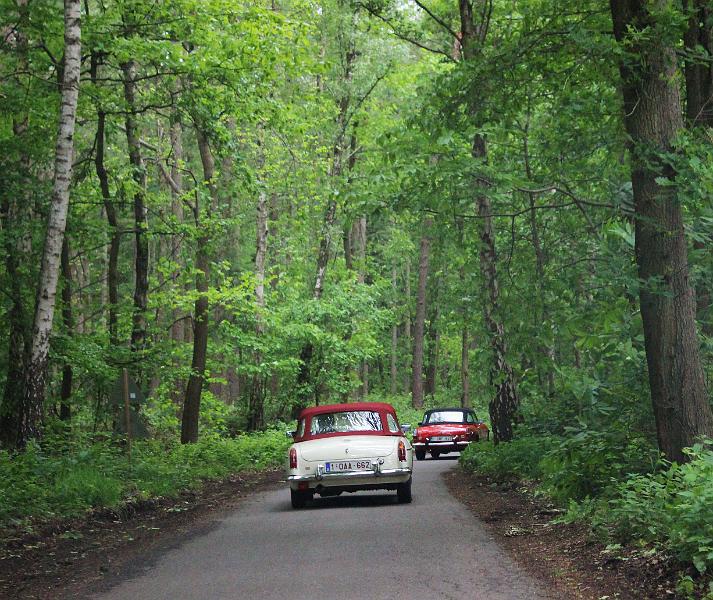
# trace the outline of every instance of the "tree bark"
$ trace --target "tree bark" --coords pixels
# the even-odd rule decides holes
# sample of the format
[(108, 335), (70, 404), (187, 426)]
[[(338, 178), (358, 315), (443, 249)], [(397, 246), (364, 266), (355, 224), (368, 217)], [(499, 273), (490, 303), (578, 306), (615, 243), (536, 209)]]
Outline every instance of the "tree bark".
[[(182, 201), (181, 196), (183, 188), (183, 182), (181, 164), (183, 160), (183, 147), (182, 140), (183, 130), (179, 114), (173, 114), (169, 133), (172, 159), (170, 175), (173, 183), (171, 187), (172, 201), (171, 206), (172, 214), (177, 223), (182, 223), (184, 218)], [(171, 330), (171, 337), (174, 342), (180, 343), (184, 341), (184, 332), (185, 322), (175, 310)], [(172, 237), (171, 254), (171, 262), (178, 262), (180, 253), (180, 236), (176, 235)], [(177, 289), (180, 269), (176, 267), (171, 276), (175, 289)]]
[(688, 27), (684, 35), (684, 45), (688, 54), (688, 58), (685, 63), (686, 99), (686, 113), (688, 122), (691, 126), (700, 125), (707, 127), (713, 127), (713, 8), (708, 0), (683, 0), (683, 7), (690, 12)]
[[(190, 377), (187, 385), (183, 408), (181, 434), (181, 443), (196, 443), (198, 436), (201, 396), (206, 377), (209, 310), (208, 291), (209, 287), (210, 265), (208, 249), (210, 239), (206, 225), (203, 221), (199, 202), (200, 194), (196, 194), (194, 202), (194, 223), (199, 233), (196, 242), (196, 253), (195, 258), (196, 276), (195, 285), (198, 296), (195, 303), (193, 325), (193, 351)], [(212, 204), (216, 203), (217, 189), (214, 181), (215, 165), (205, 133), (197, 126), (196, 132), (203, 173), (203, 180), (209, 191)], [(207, 206), (205, 211), (209, 216), (211, 207)]]
[[(476, 193), (476, 206), (480, 219), (480, 271), (486, 285), (487, 295), (483, 303), (484, 319), (489, 336), (493, 362), (490, 371), (490, 382), (495, 388), (495, 394), (489, 404), (489, 409), (494, 443), (511, 440), (513, 436), (513, 425), (518, 417), (519, 399), (515, 385), (512, 369), (507, 359), (507, 347), (504, 326), (499, 316), (499, 291), (495, 237), (490, 199), (484, 189), (483, 178), (478, 178), (475, 183)], [(473, 5), (470, 0), (459, 0), (461, 27), (461, 47), (464, 60), (469, 60), (477, 55), (486, 37), (489, 25), (489, 14), (487, 10), (480, 11), (481, 22), (475, 23)], [(478, 133), (473, 138), (472, 155), (481, 165), (487, 164), (487, 147), (485, 137)], [(477, 115), (477, 99), (470, 108), (472, 116)]]
[[(97, 114), (98, 119), (97, 124), (95, 160), (95, 170), (99, 183), (108, 224), (111, 230), (111, 237), (107, 257), (108, 325), (110, 344), (113, 349), (119, 345), (118, 330), (118, 318), (117, 314), (119, 298), (118, 289), (118, 265), (121, 237), (116, 209), (111, 196), (108, 175), (105, 164), (105, 157), (106, 135), (105, 131), (106, 113), (100, 108)], [(92, 56), (92, 70), (93, 78), (96, 82), (97, 69), (96, 57)]]
[(685, 461), (684, 449), (702, 437), (713, 438), (713, 417), (705, 385), (695, 324), (695, 297), (689, 282), (687, 250), (681, 206), (674, 185), (676, 174), (666, 156), (674, 152), (673, 141), (684, 125), (680, 109), (680, 97), (677, 79), (678, 69), (675, 48), (659, 40), (647, 42), (636, 37), (636, 33), (655, 24), (655, 18), (643, 3), (633, 0), (619, 1), (611, 0), (615, 39), (635, 55), (636, 60), (623, 59), (620, 65), (624, 106), (624, 122), (632, 142), (631, 155), (636, 237), (635, 247), (640, 285), (640, 299), (650, 386), (659, 446), (669, 461)]
[[(550, 325), (550, 318), (545, 296), (545, 270), (546, 256), (541, 242), (535, 206), (535, 193), (529, 192), (528, 197), (530, 210), (529, 215), (530, 230), (533, 249), (535, 256), (535, 269), (538, 307), (533, 312), (535, 330), (538, 331), (537, 336), (540, 340), (539, 347), (539, 352), (546, 361), (544, 382), (542, 380), (542, 361), (537, 361), (537, 367), (538, 379), (541, 386), (544, 384), (546, 396), (552, 398), (554, 394), (554, 346), (542, 340), (543, 332), (539, 330)], [(525, 127), (523, 141), (523, 159), (528, 183), (533, 181), (533, 175), (530, 161), (529, 138), (530, 110), (528, 97), (528, 106), (527, 123)]]
[[(337, 196), (333, 193), (329, 199), (324, 217), (318, 253), (316, 275), (313, 290), (313, 300), (320, 300), (323, 293), (326, 271), (332, 248), (332, 237), (337, 214)], [(348, 88), (338, 100), (338, 113), (336, 121), (336, 128), (337, 132), (332, 150), (332, 159), (329, 176), (334, 179), (341, 177), (343, 171), (344, 145), (347, 126), (348, 113), (351, 102), (351, 96)], [(311, 362), (314, 354), (314, 349), (312, 343), (306, 343), (302, 348), (300, 355), (301, 366), (297, 378), (297, 394), (301, 396), (304, 405), (312, 391), (310, 383)], [(353, 66), (357, 55), (351, 39), (345, 53), (344, 72), (343, 82), (347, 89), (352, 79)], [(315, 403), (319, 403), (318, 395), (315, 393)]]
[[(61, 261), (61, 267), (63, 280), (62, 297), (62, 315), (66, 336), (71, 337), (73, 332), (72, 295), (71, 280), (72, 282), (69, 254), (69, 245), (66, 235), (62, 246)], [(71, 408), (69, 402), (72, 394), (73, 372), (71, 363), (67, 362), (63, 365), (60, 395), (60, 408), (59, 415), (61, 420), (68, 421), (71, 419)]]
[(468, 326), (465, 323), (462, 328), (461, 337), (461, 363), (460, 367), (461, 383), (461, 406), (465, 408), (471, 407), (469, 369), (469, 351), (470, 347), (469, 332)]
[[(10, 301), (10, 308), (7, 315), (8, 325), (7, 371), (0, 414), (0, 443), (9, 447), (14, 446), (17, 440), (18, 426), (24, 394), (25, 363), (31, 348), (31, 326), (24, 294), (28, 285), (27, 278), (20, 266), (20, 257), (31, 257), (32, 246), (29, 223), (32, 216), (31, 199), (28, 192), (31, 188), (30, 172), (31, 162), (25, 139), (29, 124), (27, 110), (21, 111), (12, 117), (12, 129), (20, 155), (18, 163), (19, 181), (16, 192), (9, 190), (5, 191), (0, 209), (3, 215), (5, 263)], [(29, 24), (28, 0), (17, 0), (18, 20), (15, 32), (15, 50), (18, 60), (18, 73), (29, 73), (27, 28)], [(18, 76), (17, 86), (24, 85)]]
[(131, 348), (133, 352), (139, 353), (144, 350), (146, 342), (146, 314), (148, 303), (148, 271), (149, 267), (148, 214), (145, 202), (146, 178), (146, 171), (141, 152), (141, 145), (136, 120), (136, 89), (137, 63), (133, 59), (121, 65), (124, 87), (124, 98), (127, 105), (125, 120), (126, 135), (133, 180), (135, 184), (133, 197), (135, 232), (135, 284), (133, 301), (134, 307), (132, 321)]
[(423, 226), (424, 230), (420, 243), (419, 266), (419, 274), (417, 292), (416, 316), (414, 325), (413, 344), (412, 377), (412, 406), (419, 409), (423, 407), (424, 401), (423, 373), (424, 351), (424, 333), (426, 309), (426, 294), (429, 265), (430, 231), (432, 224), (432, 218), (425, 218)]
[[(494, 443), (511, 441), (514, 433), (513, 426), (518, 417), (519, 399), (515, 385), (513, 371), (507, 359), (507, 347), (504, 326), (499, 316), (499, 285), (497, 273), (497, 256), (490, 198), (482, 189), (476, 199), (478, 213), (480, 218), (480, 270), (486, 284), (487, 295), (483, 304), (484, 321), (489, 334), (493, 362), (490, 371), (490, 383), (495, 386), (495, 394), (489, 404), (489, 409)], [(485, 140), (482, 136), (476, 134), (473, 146), (473, 157), (485, 164), (487, 159), (487, 148)], [(477, 184), (482, 188), (482, 183)]]
[(81, 64), (81, 4), (79, 0), (64, 0), (64, 60), (58, 133), (56, 145), (52, 195), (37, 291), (31, 350), (26, 372), (24, 399), (19, 427), (18, 446), (24, 446), (27, 440), (40, 434), (40, 426), (44, 411), (44, 403), (48, 364), (49, 343), (52, 329), (63, 242), (69, 203), (69, 191), (73, 167), (73, 144), (75, 128)]
[[(411, 263), (408, 259), (405, 264), (404, 283), (404, 291), (405, 299), (404, 304), (405, 308), (404, 335), (405, 343), (407, 348), (412, 347), (411, 314), (410, 310), (411, 294)], [(408, 362), (404, 367), (404, 389), (411, 392), (412, 370)]]
[[(395, 395), (398, 390), (398, 323), (395, 321), (392, 326), (391, 337), (390, 377), (390, 394)], [(395, 313), (398, 309), (397, 294), (397, 269), (395, 263), (392, 267), (392, 284), (393, 306)]]
[(429, 321), (427, 330), (428, 334), (428, 362), (426, 370), (424, 394), (434, 397), (436, 390), (436, 382), (438, 367), (438, 359), (440, 348), (440, 333), (438, 325), (439, 312), (438, 303), (438, 294), (440, 286), (440, 277), (436, 282), (429, 303), (431, 308)]
[[(255, 272), (256, 281), (255, 296), (257, 308), (256, 321), (256, 334), (258, 338), (262, 337), (265, 331), (262, 312), (265, 306), (265, 267), (267, 250), (268, 228), (268, 205), (266, 192), (261, 189), (258, 195), (256, 223), (256, 239)], [(264, 385), (265, 377), (259, 371), (259, 367), (262, 360), (262, 355), (261, 351), (256, 351), (254, 359), (258, 370), (253, 376), (248, 415), (248, 431), (254, 431), (263, 427), (264, 417)]]

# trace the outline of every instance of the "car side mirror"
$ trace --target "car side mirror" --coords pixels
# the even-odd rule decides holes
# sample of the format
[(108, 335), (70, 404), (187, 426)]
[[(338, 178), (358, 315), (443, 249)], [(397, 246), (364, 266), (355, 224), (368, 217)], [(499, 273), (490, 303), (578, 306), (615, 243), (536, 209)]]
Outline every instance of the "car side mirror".
[(296, 432), (297, 431), (285, 431), (286, 437), (291, 438), (293, 439)]
[(403, 434), (408, 433), (411, 429), (411, 425), (406, 423), (401, 425), (401, 430)]

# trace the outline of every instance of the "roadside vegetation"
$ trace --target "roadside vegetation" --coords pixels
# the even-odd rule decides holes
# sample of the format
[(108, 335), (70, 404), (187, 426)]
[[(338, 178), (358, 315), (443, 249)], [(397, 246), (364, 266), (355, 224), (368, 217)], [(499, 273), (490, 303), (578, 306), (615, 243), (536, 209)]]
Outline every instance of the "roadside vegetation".
[[(582, 521), (591, 528), (592, 535), (605, 544), (612, 555), (626, 556), (627, 551), (647, 551), (674, 557), (680, 564), (679, 592), (685, 597), (713, 598), (711, 574), (713, 565), (713, 451), (700, 444), (687, 450), (688, 461), (684, 464), (670, 463), (660, 458), (654, 445), (644, 440), (615, 442), (609, 439), (609, 432), (581, 431), (573, 435), (548, 435), (525, 433), (508, 444), (471, 446), (461, 455), (460, 464), (466, 469), (499, 483), (513, 482), (526, 484), (537, 493), (564, 509), (560, 522)], [(693, 566), (693, 573), (687, 572), (686, 565)]]
[(182, 445), (175, 438), (136, 441), (132, 446), (130, 459), (125, 446), (104, 435), (79, 434), (59, 427), (56, 431), (46, 434), (41, 441), (29, 444), (23, 453), (13, 454), (0, 450), (0, 527), (24, 528), (42, 521), (80, 515), (90, 509), (119, 508), (126, 503), (176, 495), (180, 492), (197, 487), (206, 481), (219, 479), (240, 473), (282, 468), (288, 444), (284, 427), (233, 437), (205, 435), (196, 444)]

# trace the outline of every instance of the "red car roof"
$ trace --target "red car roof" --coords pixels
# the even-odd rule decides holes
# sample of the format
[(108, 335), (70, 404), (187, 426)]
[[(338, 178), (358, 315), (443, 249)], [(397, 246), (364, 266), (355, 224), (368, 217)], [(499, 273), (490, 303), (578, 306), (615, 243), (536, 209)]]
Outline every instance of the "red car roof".
[(392, 405), (382, 402), (356, 402), (354, 403), (343, 403), (317, 406), (304, 408), (300, 413), (299, 418), (318, 414), (335, 412), (371, 410), (376, 412), (385, 411), (395, 413), (395, 410)]

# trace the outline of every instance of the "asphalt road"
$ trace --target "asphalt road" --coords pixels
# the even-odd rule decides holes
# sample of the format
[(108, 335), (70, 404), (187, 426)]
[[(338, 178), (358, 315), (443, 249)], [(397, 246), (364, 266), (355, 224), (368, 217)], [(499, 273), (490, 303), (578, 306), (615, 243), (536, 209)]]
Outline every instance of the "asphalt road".
[(294, 600), (432, 600), (440, 599), (475, 600), (543, 600), (550, 597), (505, 555), (474, 516), (448, 493), (440, 474), (456, 465), (454, 460), (443, 459), (414, 462), (413, 504), (398, 505), (393, 492), (364, 492), (317, 500), (305, 510), (291, 510), (288, 488), (257, 494), (210, 529), (191, 536), (177, 546), (143, 564), (139, 559), (132, 575), (94, 598), (98, 600), (138, 599), (197, 600), (289, 599)]

